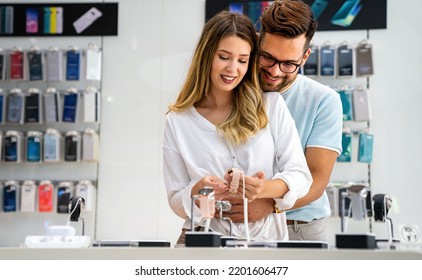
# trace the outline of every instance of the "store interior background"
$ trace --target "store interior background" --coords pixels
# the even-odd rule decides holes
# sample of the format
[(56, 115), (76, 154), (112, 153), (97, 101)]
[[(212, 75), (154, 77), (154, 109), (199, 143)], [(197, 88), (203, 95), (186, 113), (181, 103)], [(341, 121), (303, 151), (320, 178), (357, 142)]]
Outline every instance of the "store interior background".
[[(173, 102), (183, 82), (194, 48), (203, 26), (205, 15), (205, 0), (137, 0), (122, 0), (118, 1), (78, 1), (83, 2), (119, 2), (119, 21), (118, 36), (84, 38), (80, 37), (0, 38), (1, 48), (10, 48), (17, 45), (25, 49), (35, 44), (45, 48), (55, 45), (65, 49), (70, 45), (86, 46), (89, 41), (101, 46), (103, 53), (103, 69), (101, 87), (100, 159), (98, 175), (95, 219), (86, 220), (96, 230), (93, 239), (144, 239), (177, 241), (183, 221), (174, 214), (168, 205), (162, 174), (162, 140), (164, 119), (168, 104)], [(419, 49), (422, 44), (422, 23), (418, 15), (422, 8), (422, 2), (418, 0), (399, 1), (387, 0), (387, 29), (373, 30), (316, 32), (314, 43), (321, 45), (328, 40), (337, 45), (346, 40), (355, 46), (363, 39), (367, 39), (373, 46), (374, 74), (369, 80), (372, 117), (370, 125), (374, 138), (373, 160), (370, 170), (372, 194), (385, 193), (393, 196), (394, 206), (390, 213), (397, 238), (399, 224), (416, 224), (422, 230), (422, 202), (422, 188), (419, 180), (422, 169), (422, 130), (420, 124), (422, 120), (422, 55)], [(22, 244), (26, 235), (40, 235), (49, 223), (49, 215), (32, 220), (30, 214), (24, 217), (18, 213), (0, 213), (0, 246), (18, 246)], [(348, 164), (337, 164), (332, 177), (333, 181), (359, 181), (368, 177), (366, 164), (356, 163)], [(340, 232), (340, 218), (331, 218), (328, 223), (328, 242), (333, 245), (335, 233)], [(353, 222), (349, 224), (349, 232), (368, 232), (368, 222)], [(375, 223), (373, 229), (378, 238), (387, 238), (387, 225)], [(367, 79), (356, 79), (348, 82), (366, 85)], [(69, 3), (74, 1), (41, 1), (45, 3)], [(14, 1), (13, 3), (40, 3), (32, 1)]]

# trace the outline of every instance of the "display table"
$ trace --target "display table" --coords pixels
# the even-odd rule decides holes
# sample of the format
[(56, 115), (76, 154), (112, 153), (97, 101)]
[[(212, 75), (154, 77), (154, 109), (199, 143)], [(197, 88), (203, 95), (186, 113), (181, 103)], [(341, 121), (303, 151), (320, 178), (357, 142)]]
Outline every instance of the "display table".
[(340, 250), (332, 249), (289, 249), (281, 248), (277, 249), (273, 248), (133, 248), (130, 247), (126, 248), (96, 248), (74, 249), (56, 249), (10, 248), (0, 248), (0, 260), (120, 260), (213, 260), (260, 260), (264, 259), (271, 260), (422, 260), (422, 251), (380, 250), (358, 250), (344, 249)]

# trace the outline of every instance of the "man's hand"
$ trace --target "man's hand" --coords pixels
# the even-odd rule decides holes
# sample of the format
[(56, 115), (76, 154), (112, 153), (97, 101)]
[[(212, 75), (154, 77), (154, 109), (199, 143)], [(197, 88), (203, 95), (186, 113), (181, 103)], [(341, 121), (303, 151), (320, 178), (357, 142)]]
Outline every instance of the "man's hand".
[[(270, 198), (264, 198), (260, 199), (256, 199), (248, 203), (248, 218), (249, 222), (255, 222), (262, 219), (274, 211), (274, 200)], [(244, 223), (244, 214), (243, 199), (241, 194), (235, 195), (225, 193), (224, 195), (218, 196), (217, 200), (225, 200), (230, 202), (232, 206), (230, 210), (222, 215), (229, 217), (233, 222), (240, 223)], [(253, 177), (260, 179), (264, 179), (266, 175), (262, 172), (257, 172)], [(231, 178), (227, 173), (224, 177), (226, 181), (230, 182)]]

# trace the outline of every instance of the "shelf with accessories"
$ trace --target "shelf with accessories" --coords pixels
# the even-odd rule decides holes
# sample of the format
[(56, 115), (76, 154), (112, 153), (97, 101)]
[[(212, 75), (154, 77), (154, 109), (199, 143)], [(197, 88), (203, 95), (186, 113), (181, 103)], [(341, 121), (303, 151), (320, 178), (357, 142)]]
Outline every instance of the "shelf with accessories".
[[(2, 226), (0, 246), (16, 246), (17, 238), (22, 243), (26, 235), (43, 234), (47, 226), (65, 224), (68, 217), (69, 199), (73, 196), (82, 196), (86, 202), (82, 215), (86, 220), (86, 234), (91, 236), (95, 235), (95, 219), (96, 197), (98, 181), (100, 136), (101, 72), (102, 53), (100, 48), (93, 43), (84, 41), (84, 45), (65, 48), (44, 45), (49, 42), (42, 42), (43, 48), (32, 45), (28, 47), (4, 46), (0, 51), (0, 173), (1, 201), (0, 222)], [(15, 235), (15, 239), (8, 242), (8, 235)], [(78, 230), (82, 225), (72, 224)], [(0, 48), (2, 43), (5, 39), (0, 39)]]
[(306, 63), (301, 70), (303, 74), (334, 89), (339, 93), (343, 109), (343, 119), (342, 152), (337, 159), (327, 191), (330, 201), (332, 217), (339, 217), (342, 213), (342, 193), (353, 185), (362, 185), (369, 191), (367, 202), (368, 214), (370, 210), (371, 168), (374, 137), (371, 131), (371, 113), (369, 87), (370, 78), (374, 73), (372, 57), (372, 46), (366, 38), (354, 44), (346, 41), (335, 44), (328, 40), (319, 45), (310, 44), (311, 54)]

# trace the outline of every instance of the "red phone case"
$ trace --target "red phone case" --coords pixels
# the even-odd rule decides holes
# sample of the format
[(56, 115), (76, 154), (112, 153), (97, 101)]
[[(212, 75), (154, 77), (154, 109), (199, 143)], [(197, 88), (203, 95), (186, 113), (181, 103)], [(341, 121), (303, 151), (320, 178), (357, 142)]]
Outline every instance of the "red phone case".
[(19, 51), (16, 51), (10, 54), (10, 79), (14, 80), (17, 79), (23, 79), (23, 52)]
[(50, 184), (43, 184), (38, 187), (38, 206), (39, 212), (51, 212), (53, 207), (53, 186)]

